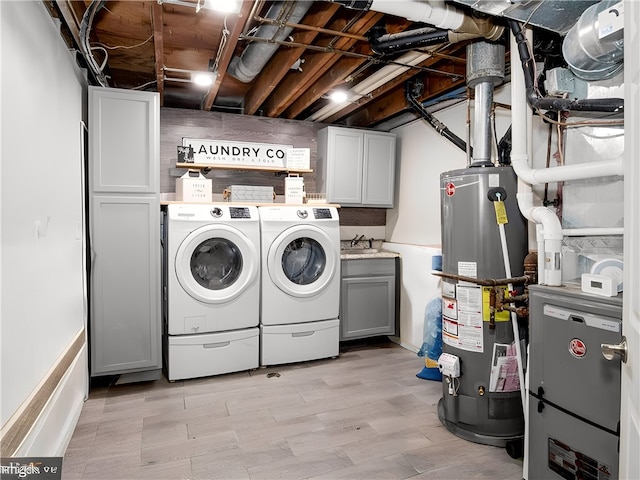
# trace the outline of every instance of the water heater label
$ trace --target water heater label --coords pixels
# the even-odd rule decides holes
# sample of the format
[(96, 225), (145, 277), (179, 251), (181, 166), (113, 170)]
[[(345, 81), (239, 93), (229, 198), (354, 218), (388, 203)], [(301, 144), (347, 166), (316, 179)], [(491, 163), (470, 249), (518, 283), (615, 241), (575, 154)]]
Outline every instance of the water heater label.
[(451, 319), (457, 319), (457, 305), (455, 300), (448, 298), (442, 298), (442, 314), (447, 317)]
[(456, 300), (443, 298), (443, 342), (459, 349), (482, 353), (484, 349), (483, 338), (482, 299), (482, 289), (475, 285), (469, 286), (458, 284), (456, 291)]
[(495, 202), (494, 203), (494, 207), (496, 215), (496, 220), (498, 225), (503, 225), (508, 223), (508, 219), (504, 202), (502, 201), (497, 201)]
[(473, 278), (477, 278), (477, 262), (470, 262), (458, 261), (458, 275)]
[(455, 290), (455, 285), (454, 283), (450, 283), (446, 281), (442, 283), (442, 295), (445, 297), (455, 298), (456, 295)]
[(501, 175), (493, 173), (495, 174), (489, 174), (488, 179), (488, 185), (491, 189), (491, 187), (496, 187), (500, 186), (500, 176)]

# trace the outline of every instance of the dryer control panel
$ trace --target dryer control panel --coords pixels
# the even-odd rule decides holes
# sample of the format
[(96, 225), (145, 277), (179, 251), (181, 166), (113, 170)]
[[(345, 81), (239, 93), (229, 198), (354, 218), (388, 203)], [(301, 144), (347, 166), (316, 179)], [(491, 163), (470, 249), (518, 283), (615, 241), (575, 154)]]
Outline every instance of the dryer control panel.
[(314, 208), (313, 211), (315, 220), (316, 219), (331, 219), (332, 217), (331, 210), (328, 208)]
[(232, 219), (235, 218), (243, 218), (241, 219), (251, 218), (251, 213), (249, 208), (243, 207), (230, 207), (230, 216)]

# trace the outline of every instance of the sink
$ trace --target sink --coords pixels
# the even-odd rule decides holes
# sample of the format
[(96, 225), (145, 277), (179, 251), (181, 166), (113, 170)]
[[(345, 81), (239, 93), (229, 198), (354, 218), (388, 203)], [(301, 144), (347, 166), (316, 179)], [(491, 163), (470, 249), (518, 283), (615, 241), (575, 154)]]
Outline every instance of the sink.
[(374, 248), (355, 248), (351, 249), (345, 249), (341, 250), (342, 255), (343, 254), (374, 254), (379, 252), (379, 250)]

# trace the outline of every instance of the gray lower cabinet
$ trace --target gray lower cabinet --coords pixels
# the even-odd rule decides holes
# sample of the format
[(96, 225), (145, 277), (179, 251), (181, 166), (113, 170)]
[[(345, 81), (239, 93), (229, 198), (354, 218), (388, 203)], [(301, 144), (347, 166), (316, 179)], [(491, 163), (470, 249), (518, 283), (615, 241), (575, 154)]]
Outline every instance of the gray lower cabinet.
[(385, 335), (397, 335), (397, 283), (396, 268), (397, 260), (393, 258), (373, 258), (367, 259), (342, 260), (342, 275), (340, 321), (340, 340), (350, 340)]
[(89, 325), (91, 376), (120, 375), (119, 383), (160, 378), (162, 365), (161, 342), (161, 269), (159, 179), (159, 97), (157, 93), (94, 87), (89, 87), (89, 151), (88, 168), (89, 190), (89, 237), (91, 256), (89, 283), (90, 293), (90, 321)]

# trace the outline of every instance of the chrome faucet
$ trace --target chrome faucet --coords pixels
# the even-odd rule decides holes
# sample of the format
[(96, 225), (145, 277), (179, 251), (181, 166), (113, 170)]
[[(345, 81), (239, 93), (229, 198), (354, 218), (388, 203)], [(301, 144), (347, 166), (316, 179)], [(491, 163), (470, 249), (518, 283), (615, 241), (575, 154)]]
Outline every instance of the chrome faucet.
[(355, 247), (357, 244), (359, 242), (365, 238), (365, 235), (360, 235), (360, 237), (359, 238), (357, 234), (351, 241), (351, 247)]

